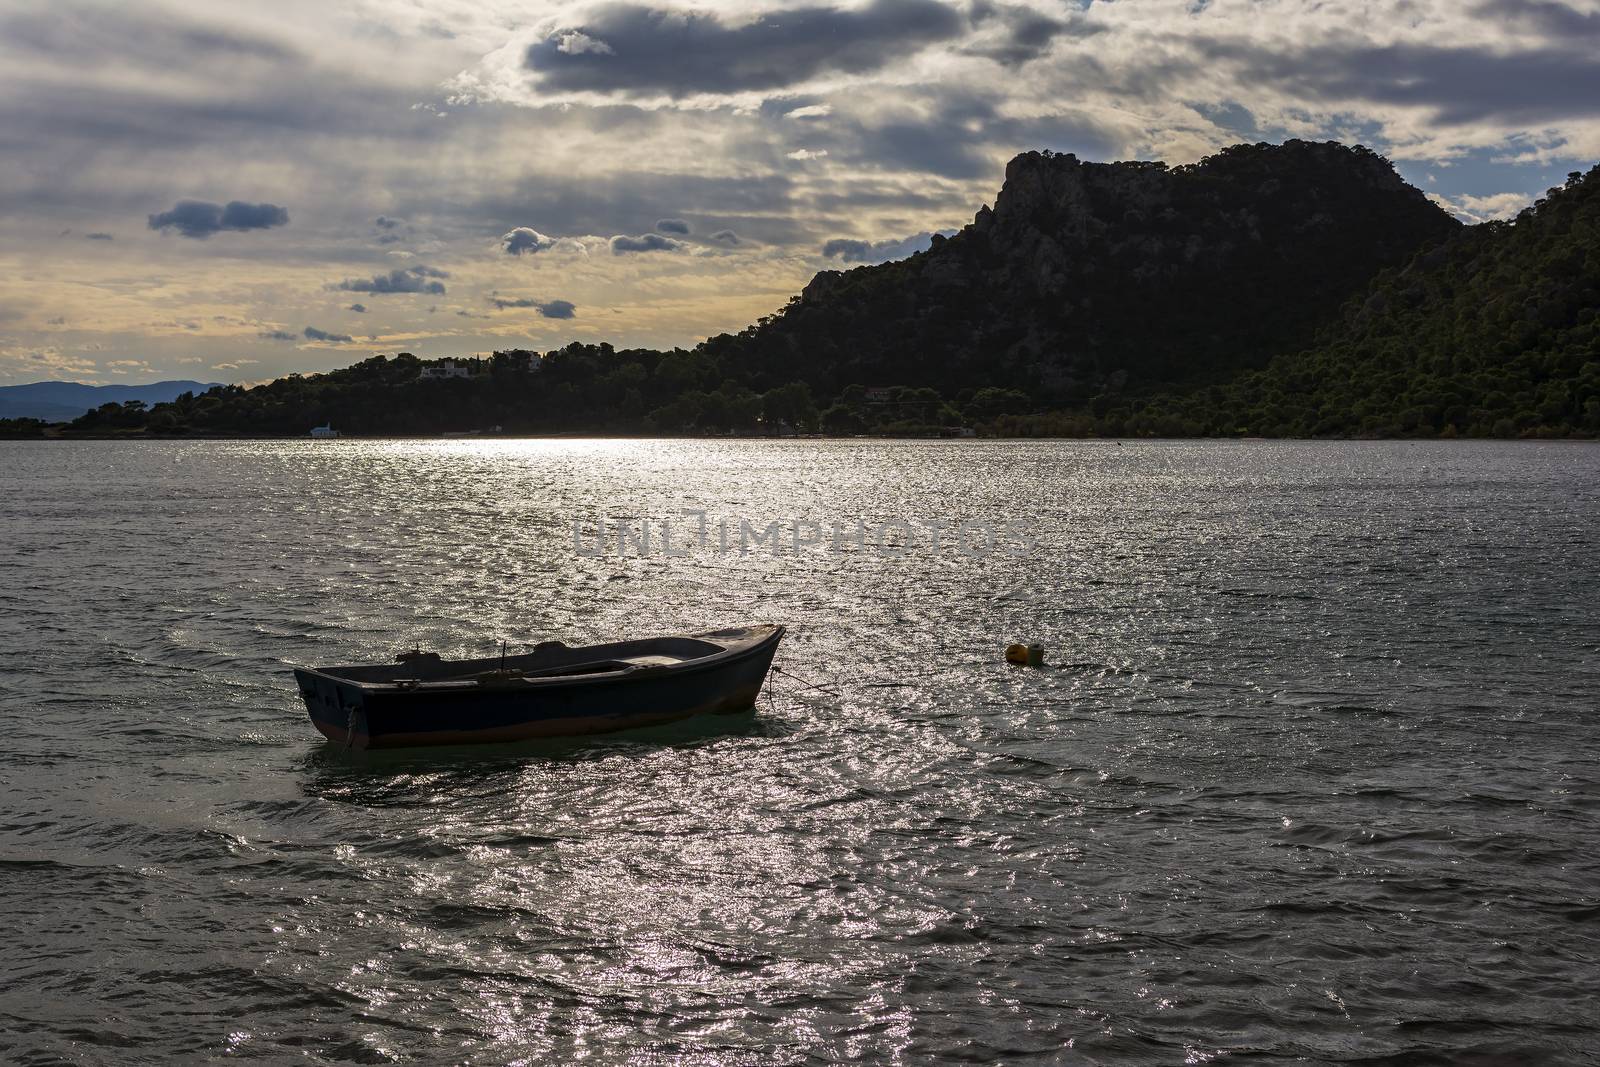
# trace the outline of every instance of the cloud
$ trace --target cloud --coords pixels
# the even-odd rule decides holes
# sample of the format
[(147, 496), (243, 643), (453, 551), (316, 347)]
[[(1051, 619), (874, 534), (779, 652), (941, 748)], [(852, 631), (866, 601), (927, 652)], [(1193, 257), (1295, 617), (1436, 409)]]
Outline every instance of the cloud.
[(520, 308), (533, 308), (543, 317), (555, 319), (571, 319), (575, 317), (576, 306), (571, 302), (559, 299), (546, 301), (541, 301), (531, 298), (503, 298), (495, 297), (490, 300), (497, 309)]
[(1009, 67), (1019, 66), (1040, 57), (1048, 52), (1053, 41), (1060, 35), (1088, 36), (1104, 31), (1102, 26), (1081, 21), (1070, 22), (1040, 12), (1028, 6), (999, 4), (984, 0), (976, 0), (971, 9), (974, 24), (980, 31), (964, 50), (969, 54), (984, 57)]
[(161, 231), (175, 229), (184, 237), (202, 239), (222, 231), (244, 231), (270, 228), (287, 224), (290, 216), (285, 208), (267, 203), (252, 204), (240, 201), (231, 201), (224, 205), (195, 200), (179, 200), (172, 209), (147, 216), (149, 229)]
[[(931, 88), (912, 99), (888, 97), (873, 107), (838, 114), (826, 127), (807, 129), (810, 152), (826, 151), (832, 161), (887, 172), (931, 174), (961, 182), (999, 183), (1004, 160), (1021, 151), (1044, 148), (1071, 152), (1093, 159), (1117, 158), (1121, 134), (1107, 127), (1103, 116), (1056, 103), (1046, 114), (1016, 116), (1003, 107), (1003, 99), (955, 86)], [(902, 190), (897, 195), (907, 197), (911, 190)]]
[(402, 219), (381, 215), (374, 219), (373, 224), (377, 231), (376, 242), (381, 245), (388, 245), (401, 243), (409, 239), (412, 234), (412, 228)]
[(676, 218), (664, 218), (656, 221), (655, 228), (658, 232), (681, 235), (688, 235), (691, 231), (689, 223), (682, 219)]
[(875, 71), (936, 43), (961, 35), (967, 22), (955, 8), (937, 0), (870, 0), (859, 8), (809, 6), (759, 14), (749, 20), (725, 20), (707, 12), (653, 7), (627, 2), (604, 4), (580, 24), (555, 28), (526, 49), (524, 63), (542, 90), (560, 92), (589, 91), (633, 96), (719, 94), (777, 89), (829, 73), (860, 74)]
[(501, 240), (502, 248), (505, 253), (512, 255), (532, 254), (544, 251), (554, 246), (557, 240), (528, 227), (517, 227), (502, 235)]
[[(490, 225), (507, 230), (532, 217), (560, 219), (568, 237), (550, 236), (549, 252), (578, 254), (608, 251), (608, 235), (622, 233), (635, 218), (657, 218), (662, 203), (671, 203), (683, 210), (717, 217), (742, 234), (749, 230), (775, 242), (781, 234), (795, 235), (804, 231), (793, 200), (802, 191), (792, 172), (718, 173), (692, 159), (678, 159), (653, 172), (628, 167), (609, 168), (602, 163), (583, 160), (573, 164), (577, 175), (530, 172), (516, 176), (483, 196), (443, 203), (437, 195), (417, 194), (418, 210), (432, 209), (443, 224), (468, 230)], [(656, 128), (662, 114), (638, 111), (644, 126), (598, 127), (572, 133), (583, 138), (650, 140), (663, 134)], [(560, 114), (588, 115), (588, 121), (599, 121), (587, 109), (557, 109)], [(673, 115), (668, 125), (671, 131), (691, 129), (696, 121), (682, 124)], [(615, 121), (614, 111), (635, 112), (627, 108), (604, 109), (602, 121)], [(712, 119), (712, 129), (719, 128), (722, 120)]]
[(419, 265), (414, 267), (396, 269), (386, 274), (376, 275), (369, 279), (345, 279), (336, 286), (338, 290), (376, 294), (444, 294), (447, 290), (442, 283), (431, 279), (449, 277), (448, 273), (428, 266)]
[[(884, 240), (876, 242), (841, 238), (829, 240), (822, 246), (821, 253), (825, 258), (836, 258), (846, 263), (876, 264), (905, 258), (930, 248), (935, 233), (923, 232), (905, 238)], [(956, 230), (939, 231), (939, 236), (951, 236)]]
[(92, 232), (85, 235), (85, 239), (99, 241), (110, 241), (114, 240), (114, 235), (106, 232)]
[(678, 251), (684, 247), (683, 242), (659, 234), (652, 233), (635, 236), (621, 235), (613, 236), (608, 243), (613, 255), (658, 251)]
[(1430, 44), (1372, 44), (1328, 43), (1288, 49), (1242, 40), (1204, 41), (1199, 50), (1205, 59), (1231, 67), (1241, 80), (1321, 102), (1363, 103), (1425, 110), (1434, 123), (1455, 126), (1488, 121), (1531, 125), (1600, 114), (1600, 66), (1589, 52), (1552, 49), (1507, 51), (1487, 46), (1438, 46)]
[(271, 331), (263, 331), (258, 334), (261, 339), (289, 342), (299, 340), (298, 336), (292, 333), (281, 330), (273, 330)]
[(306, 326), (302, 333), (307, 340), (331, 343), (353, 343), (353, 338), (348, 335), (327, 332), (311, 326)]
[(557, 38), (557, 52), (568, 55), (581, 55), (585, 54), (606, 55), (614, 55), (614, 50), (607, 44), (578, 31), (568, 31)]
[(366, 306), (360, 303), (354, 303), (348, 306), (347, 310), (357, 313), (365, 314), (368, 310)]
[(1430, 193), (1428, 198), (1468, 223), (1478, 223), (1494, 220), (1507, 220), (1515, 217), (1532, 204), (1535, 198), (1527, 193), (1505, 192), (1491, 195), (1464, 195), (1452, 198)]
[(1486, 0), (1473, 8), (1474, 14), (1499, 21), (1522, 23), (1541, 33), (1568, 40), (1600, 36), (1600, 12), (1580, 12), (1564, 3), (1547, 0)]
[[(498, 311), (485, 299), (493, 285), (541, 299), (565, 287), (617, 345), (677, 346), (754, 321), (821, 266), (843, 267), (909, 251), (884, 240), (949, 227), (994, 197), (1009, 155), (1044, 147), (1096, 160), (1143, 158), (1185, 163), (1235, 141), (1360, 140), (1393, 158), (1464, 217), (1488, 217), (1515, 209), (1502, 190), (1540, 190), (1600, 156), (1600, 100), (1593, 97), (1596, 0), (1212, 0), (948, 0), (899, 4), (857, 0), (574, 0), (538, 5), (374, 2), (355, 15), (337, 5), (294, 6), (282, 19), (244, 20), (194, 0), (155, 5), (62, 2), (8, 7), (0, 22), (0, 218), (36, 220), (10, 236), (31, 280), (0, 299), (28, 310), (0, 324), (0, 347), (33, 351), (62, 336), (171, 367), (177, 354), (201, 352), (212, 362), (263, 353), (272, 373), (304, 368), (306, 339), (291, 323), (341, 322), (339, 300), (374, 300), (365, 321), (402, 309), (388, 343), (447, 353), (479, 326), (515, 331), (539, 313)], [(208, 246), (137, 229), (138, 220), (183, 196), (271, 197), (294, 217), (265, 236), (224, 232)], [(611, 254), (609, 237), (645, 233), (665, 211), (692, 223), (691, 233), (655, 232), (684, 246), (665, 255)], [(817, 27), (868, 27), (927, 11), (951, 31), (818, 35)], [(260, 319), (199, 333), (164, 323), (272, 301)], [(559, 259), (567, 282), (538, 272), (519, 282), (495, 278), (494, 264), (536, 253)], [(124, 254), (143, 241), (152, 246), (151, 285), (130, 286)], [(392, 267), (460, 263), (454, 279), (387, 278)], [(114, 225), (117, 255), (84, 235)], [(529, 228), (528, 245), (502, 252), (501, 235)], [(492, 316), (491, 322), (450, 323), (457, 306)], [(860, 239), (823, 260), (817, 253), (829, 238)], [(171, 254), (230, 251), (248, 245), (251, 259)], [(451, 291), (382, 299), (438, 281)], [(77, 292), (101, 292), (91, 316), (75, 303)], [(425, 31), (432, 18), (444, 20), (454, 43)], [(255, 335), (279, 327), (296, 337), (280, 344)], [(328, 292), (349, 277), (368, 291)], [(73, 330), (42, 319), (65, 310)]]

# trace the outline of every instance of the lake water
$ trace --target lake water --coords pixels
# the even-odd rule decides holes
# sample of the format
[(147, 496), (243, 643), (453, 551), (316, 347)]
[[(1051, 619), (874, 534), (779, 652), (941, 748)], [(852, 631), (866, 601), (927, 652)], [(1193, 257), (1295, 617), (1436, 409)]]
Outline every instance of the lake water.
[[(1576, 444), (410, 441), (0, 443), (0, 916), (0, 1061), (150, 1064), (226, 1055), (243, 1061), (594, 1064), (1381, 1062), (1415, 1064), (1596, 1062), (1600, 1039), (1600, 447)], [(451, 655), (751, 622), (787, 623), (777, 683), (755, 713), (606, 738), (479, 750), (349, 754), (323, 742), (304, 716), (290, 666), (384, 660), (415, 644)], [(719, 547), (714, 525), (802, 520), (869, 531), (864, 544)], [(670, 521), (682, 555), (576, 552), (604, 515), (629, 528)], [(923, 524), (1031, 519), (1033, 542), (934, 548)], [(1046, 668), (1008, 668), (1001, 652), (1014, 639), (1045, 644)], [(683, 509), (705, 510), (713, 534), (701, 546)]]

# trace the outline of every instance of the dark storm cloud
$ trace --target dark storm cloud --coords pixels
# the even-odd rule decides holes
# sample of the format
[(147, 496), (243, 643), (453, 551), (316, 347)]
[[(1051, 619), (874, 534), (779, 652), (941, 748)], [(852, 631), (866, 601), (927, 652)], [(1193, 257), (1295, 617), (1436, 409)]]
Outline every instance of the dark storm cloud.
[(160, 18), (144, 18), (139, 7), (98, 6), (76, 10), (67, 5), (40, 6), (38, 10), (0, 18), (0, 30), (11, 47), (65, 63), (79, 63), (89, 53), (113, 53), (124, 62), (145, 62), (154, 65), (170, 64), (175, 57), (187, 57), (192, 63), (210, 60), (226, 63), (255, 60), (282, 62), (296, 57), (294, 50), (281, 42), (258, 36), (249, 36), (218, 25), (194, 21), (185, 22), (165, 11)]
[(304, 337), (309, 340), (333, 343), (352, 343), (354, 338), (348, 335), (327, 332), (311, 326), (306, 326), (303, 332)]
[(1549, 0), (1486, 0), (1472, 9), (1475, 15), (1498, 20), (1520, 22), (1541, 32), (1567, 41), (1600, 36), (1600, 13), (1579, 12), (1566, 4)]
[(655, 8), (633, 3), (615, 3), (598, 8), (590, 21), (556, 30), (527, 49), (524, 66), (537, 73), (542, 88), (559, 91), (610, 91), (641, 95), (660, 93), (675, 97), (700, 93), (727, 93), (778, 88), (831, 72), (860, 74), (873, 71), (938, 42), (954, 39), (966, 29), (966, 19), (953, 8), (936, 0), (874, 0), (856, 10), (817, 6), (767, 13), (750, 22), (730, 25), (708, 13)]
[(183, 237), (203, 239), (221, 231), (244, 231), (270, 228), (287, 224), (290, 216), (285, 208), (267, 203), (252, 204), (240, 201), (231, 201), (224, 205), (195, 200), (179, 200), (172, 209), (148, 216), (148, 227), (153, 230), (177, 230)]
[[(930, 248), (934, 234), (930, 232), (924, 232), (904, 238), (870, 242), (854, 239), (832, 239), (822, 246), (821, 253), (825, 258), (836, 258), (845, 263), (876, 264), (904, 258)], [(956, 231), (939, 231), (939, 235), (948, 237)]]
[(443, 294), (447, 291), (441, 282), (428, 279), (448, 277), (446, 272), (423, 266), (398, 269), (366, 279), (345, 279), (335, 287), (340, 290), (376, 294), (408, 294), (412, 293)]
[(568, 301), (558, 299), (546, 301), (541, 301), (531, 298), (491, 298), (491, 303), (498, 309), (502, 310), (514, 308), (533, 308), (543, 317), (555, 319), (571, 319), (575, 317), (576, 305)]
[(1092, 117), (1065, 109), (1049, 117), (1015, 118), (1001, 114), (994, 98), (953, 89), (927, 93), (920, 111), (913, 116), (866, 120), (836, 116), (825, 125), (808, 130), (807, 143), (828, 152), (830, 159), (887, 172), (911, 172), (965, 182), (980, 179), (999, 180), (1005, 161), (1020, 152), (1035, 149), (1069, 151), (1090, 158), (1111, 158), (1123, 149), (1120, 137), (1107, 130)]
[(411, 232), (411, 228), (403, 220), (381, 215), (374, 220), (374, 226), (379, 231), (376, 237), (376, 242), (381, 245), (396, 244), (406, 241)]
[(1267, 50), (1241, 41), (1204, 41), (1197, 45), (1206, 58), (1236, 67), (1241, 78), (1320, 100), (1351, 101), (1430, 108), (1435, 121), (1450, 126), (1485, 121), (1528, 124), (1600, 115), (1600, 67), (1589, 50), (1500, 52), (1477, 48), (1400, 45), (1381, 47), (1333, 45), (1290, 51)]
[(92, 232), (85, 235), (86, 240), (105, 241), (109, 241), (114, 240), (114, 235), (104, 232)]
[(300, 339), (294, 334), (286, 331), (278, 330), (260, 332), (258, 336), (263, 339), (269, 340), (291, 342)]
[(689, 223), (682, 219), (674, 218), (664, 218), (656, 221), (655, 228), (658, 232), (679, 235), (688, 235), (691, 231)]
[(706, 237), (708, 241), (731, 247), (741, 245), (741, 239), (735, 232), (729, 229), (725, 229), (713, 233)]
[(245, 168), (252, 162), (307, 158), (314, 152), (330, 189), (341, 186), (339, 170), (358, 172), (343, 185), (359, 185), (364, 164), (339, 147), (346, 137), (389, 146), (437, 144), (440, 132), (435, 114), (415, 108), (416, 89), (373, 77), (358, 64), (319, 63), (296, 47), (242, 28), (245, 20), (192, 14), (174, 5), (60, 3), (31, 5), (33, 11), (10, 13), (1, 2), (0, 6), (0, 214), (92, 206), (99, 211), (147, 214), (153, 200), (170, 203), (171, 160), (186, 150), (198, 150), (190, 163), (204, 170), (215, 157)]
[(974, 26), (980, 29), (990, 25), (997, 26), (1001, 32), (997, 40), (973, 44), (964, 50), (969, 54), (985, 56), (1007, 66), (1018, 66), (1039, 57), (1049, 51), (1050, 45), (1060, 36), (1087, 37), (1104, 31), (1104, 27), (1091, 23), (1054, 18), (1027, 7), (994, 3), (989, 0), (979, 0), (971, 7), (971, 16)]
[(526, 254), (532, 254), (547, 250), (555, 244), (555, 239), (547, 236), (529, 227), (522, 226), (514, 228), (501, 237), (502, 250), (507, 254), (520, 256)]
[(683, 243), (675, 239), (654, 233), (635, 236), (621, 235), (613, 236), (610, 240), (610, 248), (614, 255), (660, 251), (677, 251), (684, 247)]

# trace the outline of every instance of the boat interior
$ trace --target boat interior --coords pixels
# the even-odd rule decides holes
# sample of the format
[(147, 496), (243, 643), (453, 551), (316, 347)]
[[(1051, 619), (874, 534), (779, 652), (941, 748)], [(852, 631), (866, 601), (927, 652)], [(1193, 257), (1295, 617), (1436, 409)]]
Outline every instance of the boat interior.
[(402, 654), (396, 663), (319, 668), (319, 673), (361, 684), (421, 685), (447, 683), (512, 684), (544, 678), (586, 676), (647, 668), (668, 668), (724, 652), (725, 645), (686, 637), (668, 637), (573, 648), (558, 641), (541, 643), (527, 653), (470, 660), (444, 660), (435, 653), (416, 650)]

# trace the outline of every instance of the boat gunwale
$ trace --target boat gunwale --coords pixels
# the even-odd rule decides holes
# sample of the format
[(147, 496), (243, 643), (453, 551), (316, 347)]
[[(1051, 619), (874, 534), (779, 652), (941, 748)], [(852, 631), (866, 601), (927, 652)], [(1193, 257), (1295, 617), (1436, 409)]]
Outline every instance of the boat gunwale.
[[(295, 668), (296, 674), (320, 678), (339, 686), (355, 687), (364, 695), (406, 698), (432, 699), (444, 695), (481, 694), (485, 696), (523, 693), (558, 687), (605, 685), (682, 676), (715, 669), (761, 653), (779, 641), (787, 631), (782, 624), (759, 624), (746, 629), (753, 631), (767, 628), (769, 632), (753, 640), (738, 639), (732, 646), (704, 656), (669, 665), (657, 664), (630, 665), (615, 671), (527, 678), (510, 685), (483, 686), (477, 678), (467, 677), (444, 679), (430, 683), (405, 681), (365, 682), (347, 678), (330, 672), (345, 668)], [(714, 631), (706, 633), (668, 636), (711, 641), (727, 631)], [(612, 648), (634, 642), (612, 642), (593, 646), (568, 646), (575, 648)], [(497, 662), (492, 660), (445, 661), (447, 662)], [(589, 660), (568, 666), (580, 666)], [(660, 639), (643, 639), (641, 643)]]

